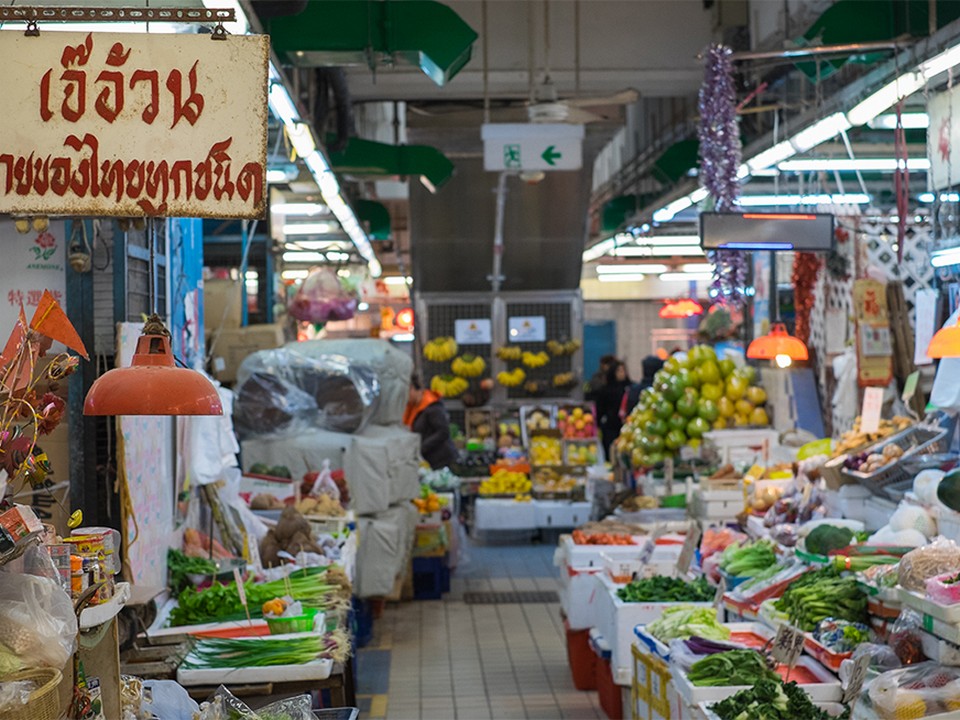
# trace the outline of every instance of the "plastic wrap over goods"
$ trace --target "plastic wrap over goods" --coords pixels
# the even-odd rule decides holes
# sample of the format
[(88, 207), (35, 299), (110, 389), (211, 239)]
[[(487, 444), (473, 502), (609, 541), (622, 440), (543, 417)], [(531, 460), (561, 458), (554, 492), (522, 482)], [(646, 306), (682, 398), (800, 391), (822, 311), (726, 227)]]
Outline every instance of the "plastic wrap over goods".
[(380, 396), (380, 385), (377, 375), (371, 367), (339, 355), (308, 357), (288, 348), (256, 352), (245, 359), (239, 370), (233, 417), (236, 430), (241, 437), (272, 434), (292, 434), (309, 427), (317, 427), (334, 432), (354, 433), (364, 428), (378, 408)]

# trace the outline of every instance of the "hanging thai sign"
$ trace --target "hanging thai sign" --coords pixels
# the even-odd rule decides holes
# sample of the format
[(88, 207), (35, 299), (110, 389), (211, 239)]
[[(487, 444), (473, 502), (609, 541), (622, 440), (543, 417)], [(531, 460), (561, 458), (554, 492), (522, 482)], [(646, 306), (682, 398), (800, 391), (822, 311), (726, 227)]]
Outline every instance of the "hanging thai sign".
[(957, 184), (960, 179), (960, 91), (956, 88), (930, 96), (927, 106), (929, 121), (929, 127), (927, 131), (927, 152), (931, 165), (929, 176), (931, 189), (938, 190)]
[(203, 35), (42, 32), (37, 38), (7, 31), (0, 36), (0, 66), (8, 68), (4, 85), (4, 113), (0, 114), (0, 213), (34, 215), (155, 216), (253, 218), (265, 215), (268, 37), (259, 35), (231, 36), (220, 42)]
[(858, 370), (858, 379), (860, 387), (877, 386), (885, 387), (891, 382), (893, 375), (892, 346), (885, 284), (871, 279), (861, 279), (854, 282), (853, 294), (856, 323)]

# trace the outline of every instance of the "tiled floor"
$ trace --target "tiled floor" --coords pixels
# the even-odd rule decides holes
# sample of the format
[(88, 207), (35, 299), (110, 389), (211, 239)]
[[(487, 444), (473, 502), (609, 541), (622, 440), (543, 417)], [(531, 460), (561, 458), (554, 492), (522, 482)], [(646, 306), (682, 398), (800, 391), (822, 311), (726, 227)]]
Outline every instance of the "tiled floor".
[(394, 720), (505, 720), (509, 718), (582, 719), (603, 718), (595, 693), (576, 691), (570, 676), (558, 604), (528, 604), (466, 605), (461, 598), (466, 591), (560, 590), (552, 562), (554, 545), (484, 546), (469, 545), (451, 581), (451, 592), (440, 601), (419, 601), (390, 605), (374, 626), (374, 640), (358, 654), (358, 690), (364, 717)]

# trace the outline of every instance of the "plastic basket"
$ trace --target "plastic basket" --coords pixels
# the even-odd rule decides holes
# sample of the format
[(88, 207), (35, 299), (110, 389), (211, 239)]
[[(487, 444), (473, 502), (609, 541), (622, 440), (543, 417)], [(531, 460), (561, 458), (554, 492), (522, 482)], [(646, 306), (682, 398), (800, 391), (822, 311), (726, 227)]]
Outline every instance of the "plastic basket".
[(877, 495), (886, 497), (885, 487), (910, 479), (908, 468), (910, 458), (918, 455), (940, 453), (946, 452), (949, 444), (949, 436), (946, 429), (921, 425), (915, 425), (875, 443), (861, 452), (868, 454), (881, 451), (884, 446), (893, 443), (905, 451), (902, 457), (896, 458), (874, 473), (864, 473), (844, 468), (841, 472), (845, 477), (853, 479)]
[(312, 608), (307, 608), (302, 615), (286, 618), (275, 618), (265, 617), (270, 633), (274, 635), (313, 631), (315, 618), (318, 611)]
[(337, 708), (332, 708), (315, 710), (311, 711), (317, 720), (356, 720), (359, 716), (359, 708), (353, 707), (341, 707)]
[(62, 676), (60, 670), (45, 668), (40, 668), (21, 671), (5, 677), (3, 682), (22, 681), (34, 681), (39, 686), (31, 694), (28, 703), (20, 708), (0, 711), (0, 720), (57, 720), (60, 716), (60, 705), (58, 689)]

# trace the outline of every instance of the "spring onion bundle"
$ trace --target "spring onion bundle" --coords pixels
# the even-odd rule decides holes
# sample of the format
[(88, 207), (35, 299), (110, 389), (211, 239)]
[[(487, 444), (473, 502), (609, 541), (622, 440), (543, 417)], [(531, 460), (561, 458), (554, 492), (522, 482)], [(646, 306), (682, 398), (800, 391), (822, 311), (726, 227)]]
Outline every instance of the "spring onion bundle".
[(779, 681), (779, 675), (770, 668), (762, 655), (757, 651), (750, 649), (736, 649), (710, 655), (696, 662), (691, 666), (688, 677), (693, 685), (704, 687), (742, 686), (752, 686), (762, 679)]
[(349, 640), (344, 632), (339, 630), (325, 635), (307, 634), (281, 638), (204, 638), (198, 640), (180, 667), (188, 669), (204, 669), (254, 667), (303, 664), (322, 658), (328, 658), (341, 663), (349, 657)]
[(867, 600), (852, 576), (840, 577), (839, 572), (829, 565), (822, 569), (808, 573), (793, 583), (785, 590), (783, 595), (775, 604), (776, 609), (788, 614), (790, 622), (805, 632), (812, 632), (820, 621), (828, 617), (861, 623), (867, 621)]
[[(327, 609), (339, 603), (338, 594), (341, 589), (326, 572), (324, 568), (309, 568), (291, 574), (288, 578), (264, 583), (248, 582), (244, 584), (249, 610), (251, 617), (260, 617), (262, 605), (269, 600), (288, 595), (301, 602), (304, 607)], [(244, 619), (246, 615), (235, 582), (224, 585), (215, 581), (211, 586), (199, 591), (191, 587), (182, 591), (178, 597), (178, 606), (170, 613), (170, 626), (178, 626)]]

